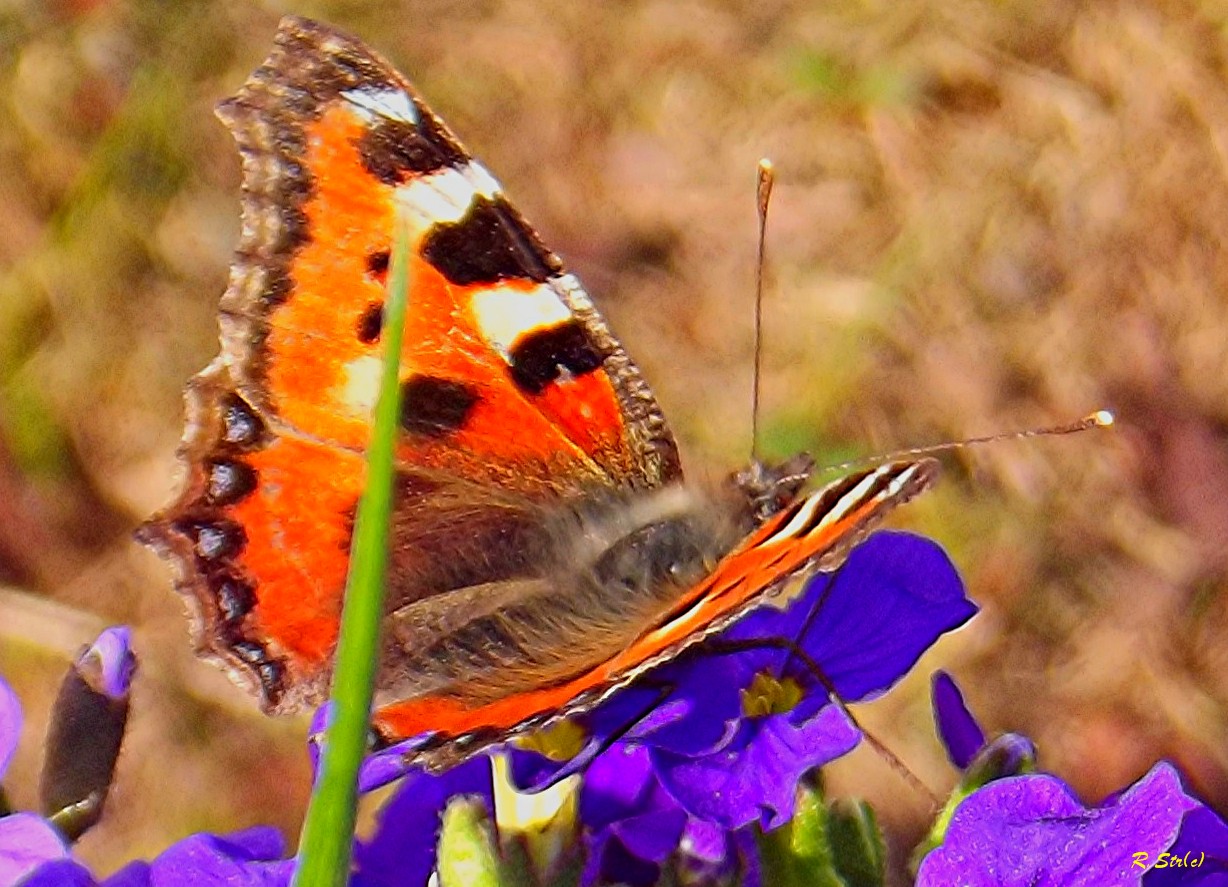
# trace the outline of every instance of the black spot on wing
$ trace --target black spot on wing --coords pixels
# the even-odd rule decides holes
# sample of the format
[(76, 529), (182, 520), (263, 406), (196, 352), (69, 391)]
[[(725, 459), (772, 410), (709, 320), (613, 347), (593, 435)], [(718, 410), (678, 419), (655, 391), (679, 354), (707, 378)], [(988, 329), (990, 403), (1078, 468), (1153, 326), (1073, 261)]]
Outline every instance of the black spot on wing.
[(279, 660), (272, 658), (264, 645), (259, 642), (242, 638), (237, 635), (230, 637), (223, 634), (227, 648), (235, 657), (254, 670), (260, 682), (266, 705), (273, 706), (277, 705), (285, 691), (285, 667)]
[(256, 489), (258, 480), (255, 470), (240, 460), (214, 457), (205, 463), (205, 474), (206, 482), (204, 496), (207, 503), (214, 506), (228, 506), (237, 503)]
[(518, 339), (509, 352), (510, 372), (516, 385), (525, 391), (535, 394), (541, 392), (565, 370), (574, 376), (584, 375), (602, 366), (603, 357), (591, 341), (583, 326), (578, 321), (572, 320), (551, 327), (535, 330)]
[(223, 427), (222, 432), (222, 443), (235, 450), (244, 451), (256, 448), (260, 444), (266, 433), (265, 424), (252, 407), (238, 394), (228, 393), (222, 399), (220, 406)]
[(390, 251), (386, 250), (379, 250), (371, 253), (367, 255), (366, 262), (368, 273), (377, 278), (380, 278), (387, 273), (390, 263)]
[(402, 383), (400, 421), (401, 427), (410, 433), (433, 437), (442, 436), (461, 428), (480, 399), (479, 393), (473, 386), (457, 381), (422, 375), (414, 375)]
[(234, 521), (204, 517), (177, 521), (174, 525), (177, 532), (192, 541), (195, 555), (202, 570), (208, 572), (214, 563), (220, 563), (233, 560), (240, 554), (246, 544), (247, 538), (242, 525)]
[(257, 598), (254, 586), (242, 578), (223, 571), (209, 577), (210, 586), (217, 604), (218, 617), (225, 626), (237, 626), (255, 606)]
[(432, 117), (425, 115), (419, 125), (396, 119), (384, 119), (369, 128), (359, 140), (358, 150), (365, 169), (386, 184), (397, 186), (414, 176), (425, 175), (451, 167), (463, 166), (468, 159), (462, 148), (454, 142)]
[(543, 246), (535, 233), (503, 197), (490, 198), (478, 196), (466, 215), (455, 223), (440, 223), (429, 231), (422, 243), (421, 254), (454, 285), (489, 283), (514, 278), (543, 282), (561, 271), (559, 260)]
[(373, 302), (368, 304), (360, 316), (356, 326), (357, 337), (362, 343), (369, 344), (376, 342), (380, 337), (384, 320), (383, 304)]

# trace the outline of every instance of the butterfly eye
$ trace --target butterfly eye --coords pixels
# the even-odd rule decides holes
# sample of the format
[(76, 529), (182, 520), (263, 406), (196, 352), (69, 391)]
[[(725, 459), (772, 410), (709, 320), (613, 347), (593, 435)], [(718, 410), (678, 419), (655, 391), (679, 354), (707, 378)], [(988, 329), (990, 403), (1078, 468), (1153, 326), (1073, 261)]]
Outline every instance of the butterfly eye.
[(694, 578), (695, 570), (694, 563), (686, 563), (676, 562), (670, 565), (669, 574), (670, 580), (675, 584), (685, 584), (689, 582)]

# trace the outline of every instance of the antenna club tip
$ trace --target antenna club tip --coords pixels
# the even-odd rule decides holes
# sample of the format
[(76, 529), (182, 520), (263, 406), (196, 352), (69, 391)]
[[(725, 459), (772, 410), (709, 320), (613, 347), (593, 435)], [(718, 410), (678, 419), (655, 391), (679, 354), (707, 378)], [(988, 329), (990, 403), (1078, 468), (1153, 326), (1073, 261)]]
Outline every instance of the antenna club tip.
[(770, 174), (773, 169), (773, 163), (769, 158), (763, 157), (758, 162), (758, 168), (762, 174)]
[(1103, 409), (1095, 412), (1088, 416), (1087, 420), (1092, 426), (1105, 428), (1112, 427), (1115, 423), (1115, 416), (1110, 410)]

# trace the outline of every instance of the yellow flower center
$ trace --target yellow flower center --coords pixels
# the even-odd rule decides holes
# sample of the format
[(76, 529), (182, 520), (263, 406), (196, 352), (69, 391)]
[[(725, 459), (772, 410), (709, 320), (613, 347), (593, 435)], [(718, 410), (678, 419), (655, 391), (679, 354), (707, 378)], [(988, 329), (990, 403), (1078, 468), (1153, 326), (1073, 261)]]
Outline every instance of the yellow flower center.
[(749, 687), (741, 692), (743, 714), (748, 717), (765, 717), (769, 715), (786, 713), (794, 709), (802, 699), (802, 689), (799, 683), (790, 678), (779, 678), (773, 674), (761, 673), (756, 674)]
[(542, 728), (516, 740), (516, 744), (522, 748), (539, 753), (553, 761), (565, 761), (574, 758), (583, 748), (588, 735), (581, 727), (571, 720), (562, 720), (548, 727)]

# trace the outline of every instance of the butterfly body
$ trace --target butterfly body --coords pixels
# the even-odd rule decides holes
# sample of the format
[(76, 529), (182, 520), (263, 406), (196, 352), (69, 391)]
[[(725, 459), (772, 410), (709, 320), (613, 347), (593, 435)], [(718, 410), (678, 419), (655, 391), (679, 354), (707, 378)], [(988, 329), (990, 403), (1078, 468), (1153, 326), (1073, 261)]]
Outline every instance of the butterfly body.
[(267, 711), (293, 711), (326, 698), (378, 378), (383, 302), (394, 218), (409, 220), (413, 245), (401, 386), (387, 615), (376, 692), (375, 728), (388, 740), (432, 732), (417, 754), (421, 764), (446, 766), (491, 742), (589, 705), (722, 627), (801, 572), (833, 568), (884, 512), (925, 488), (935, 473), (931, 460), (884, 464), (803, 495), (811, 468), (804, 456), (775, 467), (755, 465), (708, 492), (684, 483), (675, 440), (645, 380), (576, 280), (400, 74), (360, 42), (320, 24), (288, 17), (269, 59), (219, 112), (238, 142), (244, 170), (243, 228), (229, 287), (221, 302), (222, 353), (187, 386), (188, 426), (181, 449), (188, 477), (178, 499), (147, 525), (143, 536), (175, 562), (178, 587), (194, 607), (198, 646), (260, 695)]

